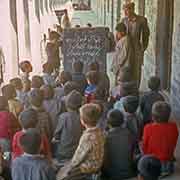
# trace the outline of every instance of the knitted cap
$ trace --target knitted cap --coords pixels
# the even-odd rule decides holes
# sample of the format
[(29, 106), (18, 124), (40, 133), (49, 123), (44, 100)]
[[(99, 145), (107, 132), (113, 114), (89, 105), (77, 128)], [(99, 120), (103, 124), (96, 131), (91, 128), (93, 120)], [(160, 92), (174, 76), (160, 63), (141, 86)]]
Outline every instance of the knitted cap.
[(78, 91), (74, 90), (66, 96), (65, 101), (66, 107), (72, 109), (76, 110), (76, 109), (80, 108), (80, 107), (82, 103), (82, 96)]
[(126, 96), (128, 97), (124, 97), (123, 105), (125, 110), (126, 111), (130, 113), (132, 113), (136, 112), (137, 109), (139, 104), (139, 98), (136, 96)]

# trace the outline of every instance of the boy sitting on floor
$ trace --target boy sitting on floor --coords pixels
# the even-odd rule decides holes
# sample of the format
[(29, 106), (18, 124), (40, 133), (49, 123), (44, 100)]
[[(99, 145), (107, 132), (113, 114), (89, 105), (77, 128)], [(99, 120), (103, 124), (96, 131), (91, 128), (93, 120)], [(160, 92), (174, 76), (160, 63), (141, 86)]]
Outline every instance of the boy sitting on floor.
[(12, 174), (13, 180), (27, 180), (25, 179), (32, 180), (55, 180), (55, 174), (52, 168), (47, 160), (38, 153), (40, 153), (41, 139), (41, 134), (36, 130), (38, 129), (28, 129), (20, 138), (20, 144), (24, 152), (24, 154), (13, 161), (12, 166)]
[(174, 171), (174, 164), (173, 160), (174, 158), (174, 154), (178, 138), (178, 134), (179, 135), (177, 126), (175, 122), (169, 122), (170, 115), (171, 113), (171, 109), (170, 105), (165, 102), (159, 101), (154, 104), (152, 110), (152, 117), (154, 121), (155, 122), (146, 125), (144, 129), (143, 140), (143, 148), (142, 148), (145, 155), (149, 155), (149, 154), (153, 155), (161, 161), (162, 167), (162, 176), (171, 175)]
[[(64, 178), (64, 177), (68, 180), (72, 180), (77, 178), (85, 180), (85, 179), (93, 174), (98, 172), (101, 168), (103, 162), (104, 152), (104, 148), (105, 138), (103, 133), (100, 128), (96, 127), (100, 114), (99, 109), (99, 107), (95, 104), (89, 103), (91, 104), (86, 104), (80, 108), (80, 117), (82, 125), (86, 128), (80, 140), (79, 145), (70, 163), (67, 167), (65, 167), (58, 173), (57, 178), (58, 180)], [(67, 169), (65, 173), (62, 173), (63, 169)]]

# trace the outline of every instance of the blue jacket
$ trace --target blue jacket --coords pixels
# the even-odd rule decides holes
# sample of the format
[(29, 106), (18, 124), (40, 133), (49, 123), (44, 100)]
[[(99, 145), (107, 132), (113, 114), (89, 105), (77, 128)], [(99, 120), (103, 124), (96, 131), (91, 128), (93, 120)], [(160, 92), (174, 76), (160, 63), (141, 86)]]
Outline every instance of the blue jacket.
[(55, 173), (51, 166), (50, 166), (48, 161), (43, 158), (39, 156), (23, 155), (20, 157), (15, 159), (12, 163), (12, 179), (15, 180), (56, 180)]

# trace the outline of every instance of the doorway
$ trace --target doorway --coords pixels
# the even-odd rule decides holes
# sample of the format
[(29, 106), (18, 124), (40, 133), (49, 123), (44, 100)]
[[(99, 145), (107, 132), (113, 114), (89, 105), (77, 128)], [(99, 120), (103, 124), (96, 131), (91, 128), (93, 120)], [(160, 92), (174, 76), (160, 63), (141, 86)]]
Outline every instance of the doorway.
[(172, 44), (173, 28), (173, 24), (174, 4), (174, 0), (158, 0), (158, 5), (157, 24), (157, 33), (156, 38), (157, 36), (156, 47), (156, 72), (159, 77), (160, 77), (161, 81), (161, 88), (164, 90), (170, 91), (171, 77), (171, 72), (172, 52)]

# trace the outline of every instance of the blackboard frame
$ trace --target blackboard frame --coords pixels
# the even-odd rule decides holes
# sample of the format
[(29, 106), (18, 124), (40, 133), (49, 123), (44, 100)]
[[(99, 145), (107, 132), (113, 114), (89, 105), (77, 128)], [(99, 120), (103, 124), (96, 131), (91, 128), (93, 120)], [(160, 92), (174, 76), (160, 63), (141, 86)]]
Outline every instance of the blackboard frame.
[(87, 65), (91, 62), (96, 61), (99, 63), (100, 67), (100, 71), (105, 72), (106, 72), (107, 67), (106, 62), (106, 58), (108, 43), (108, 36), (109, 28), (107, 27), (94, 27), (92, 28), (87, 27), (83, 28), (73, 28), (65, 29), (63, 33), (63, 44), (62, 51), (64, 58), (63, 64), (64, 66), (64, 70), (67, 71), (72, 72), (72, 63), (77, 60), (83, 61), (84, 65), (84, 72), (85, 74), (88, 70)]

